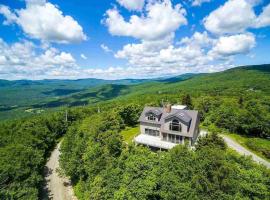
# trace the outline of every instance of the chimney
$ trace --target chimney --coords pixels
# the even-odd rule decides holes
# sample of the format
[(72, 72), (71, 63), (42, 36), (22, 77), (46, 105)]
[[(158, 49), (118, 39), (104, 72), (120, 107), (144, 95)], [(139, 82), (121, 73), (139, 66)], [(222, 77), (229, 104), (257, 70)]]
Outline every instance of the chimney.
[(168, 113), (172, 112), (171, 111), (171, 104), (167, 104), (165, 108), (165, 112)]

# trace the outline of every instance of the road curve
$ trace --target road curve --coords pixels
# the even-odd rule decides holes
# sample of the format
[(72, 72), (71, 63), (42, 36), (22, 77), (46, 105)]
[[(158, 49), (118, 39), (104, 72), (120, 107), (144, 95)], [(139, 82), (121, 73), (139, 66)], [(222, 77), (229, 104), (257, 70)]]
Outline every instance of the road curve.
[(232, 139), (225, 135), (221, 135), (221, 136), (227, 144), (228, 146), (236, 151), (240, 154), (242, 155), (251, 156), (254, 161), (261, 164), (265, 165), (266, 167), (270, 169), (270, 162), (269, 162), (265, 160), (253, 153), (248, 150), (236, 142)]
[(45, 167), (45, 177), (46, 183), (44, 189), (44, 193), (42, 198), (43, 200), (47, 199), (54, 200), (77, 200), (77, 199), (74, 194), (72, 187), (69, 180), (65, 178), (60, 177), (58, 174), (56, 169), (59, 167), (59, 160), (60, 152), (59, 150), (61, 142), (60, 142), (53, 151)]

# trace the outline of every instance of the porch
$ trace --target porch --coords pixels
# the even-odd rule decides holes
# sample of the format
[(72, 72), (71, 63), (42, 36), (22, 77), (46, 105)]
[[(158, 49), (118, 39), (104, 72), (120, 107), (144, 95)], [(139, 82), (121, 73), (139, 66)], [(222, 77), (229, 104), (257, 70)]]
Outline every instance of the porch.
[(153, 136), (145, 134), (141, 134), (134, 138), (134, 142), (138, 144), (142, 144), (147, 146), (154, 147), (162, 149), (167, 149), (167, 150), (172, 148), (178, 144), (170, 142), (169, 142), (161, 140), (161, 138), (156, 136)]

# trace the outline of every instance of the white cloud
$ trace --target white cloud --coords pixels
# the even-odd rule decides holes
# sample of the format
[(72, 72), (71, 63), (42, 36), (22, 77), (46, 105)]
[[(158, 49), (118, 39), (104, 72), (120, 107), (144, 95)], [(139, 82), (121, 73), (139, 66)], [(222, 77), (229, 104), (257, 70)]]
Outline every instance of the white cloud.
[(260, 14), (256, 20), (255, 27), (259, 27), (257, 28), (262, 27), (269, 26), (270, 24), (270, 4), (267, 5), (267, 6), (263, 8), (263, 12)]
[[(132, 78), (145, 78), (179, 74), (191, 72), (211, 72), (223, 70), (232, 67), (231, 63), (231, 57), (233, 53), (241, 53), (249, 49), (252, 45), (248, 47), (242, 45), (249, 42), (249, 39), (233, 38), (238, 41), (244, 41), (240, 45), (243, 51), (232, 49), (230, 54), (225, 44), (230, 43), (236, 46), (234, 42), (226, 41), (210, 38), (206, 32), (201, 33), (197, 32), (191, 37), (182, 39), (179, 45), (173, 46), (173, 35), (159, 41), (142, 41), (142, 43), (126, 45), (123, 49), (117, 52), (115, 56), (129, 61), (128, 65), (124, 67), (110, 67), (106, 69), (96, 68), (85, 69), (78, 67), (75, 60), (72, 55), (66, 52), (62, 52), (54, 48), (49, 47), (45, 50), (35, 46), (33, 43), (26, 41), (9, 45), (0, 39), (0, 78), (16, 79), (23, 78), (33, 79), (54, 78), (70, 78), (74, 79), (81, 78), (103, 78), (107, 79)], [(215, 54), (210, 55), (210, 51), (215, 52)], [(216, 55), (219, 54), (219, 59)], [(212, 58), (216, 56), (214, 60)]]
[(246, 34), (240, 34), (229, 36), (223, 36), (219, 38), (213, 48), (209, 53), (209, 54), (215, 56), (213, 57), (219, 56), (217, 57), (224, 56), (229, 56), (239, 54), (248, 53), (255, 45), (255, 39), (254, 35), (249, 33), (244, 33)]
[(100, 46), (105, 52), (110, 53), (108, 52), (113, 52), (109, 47), (104, 44), (101, 44)]
[(34, 5), (34, 4), (39, 5), (44, 5), (45, 4), (47, 0), (25, 0), (26, 3)]
[(2, 65), (6, 63), (7, 61), (5, 56), (1, 55), (0, 58), (0, 65)]
[(173, 32), (177, 29), (182, 25), (187, 24), (187, 21), (185, 17), (186, 11), (182, 8), (180, 4), (173, 6), (170, 0), (166, 0), (159, 2), (149, 3), (146, 7), (146, 16), (142, 15), (143, 16), (132, 15), (128, 23), (119, 12), (116, 8), (111, 9), (107, 10), (106, 15), (107, 16), (104, 22), (108, 27), (109, 31), (112, 35), (123, 36), (129, 36), (140, 39), (149, 40), (157, 40), (167, 36)]
[(213, 1), (211, 0), (191, 0), (192, 2), (192, 6), (200, 6), (204, 3), (207, 3)]
[[(137, 75), (141, 73), (145, 76), (153, 74), (158, 75), (169, 75), (200, 71), (208, 72), (216, 71), (230, 67), (235, 55), (248, 53), (255, 45), (255, 38), (252, 34), (246, 33), (220, 37), (216, 36), (210, 37), (207, 32), (196, 32), (190, 37), (185, 37), (175, 44), (174, 39), (176, 30), (183, 24), (187, 23), (185, 17), (185, 11), (181, 11), (181, 6), (178, 4), (178, 12), (174, 12), (177, 6), (173, 6), (170, 1), (154, 1), (155, 3), (146, 5), (146, 15), (139, 16), (133, 15), (127, 23), (116, 8), (107, 11), (107, 18), (105, 22), (108, 27), (109, 31), (112, 35), (129, 36), (140, 39), (140, 42), (128, 44), (124, 45), (122, 49), (118, 50), (115, 54), (116, 58), (127, 60), (129, 67), (136, 71)], [(181, 24), (179, 19), (172, 27), (169, 21), (169, 17), (172, 12), (182, 19)], [(213, 23), (215, 32), (224, 33), (223, 28), (223, 24)], [(236, 23), (239, 19), (233, 18), (228, 24), (235, 23), (238, 25), (236, 33), (238, 31), (241, 23)], [(206, 21), (212, 18), (220, 17), (220, 10), (210, 16)], [(240, 4), (240, 9), (245, 10), (248, 5), (244, 1), (240, 0), (243, 5)], [(226, 15), (236, 11), (230, 8), (230, 12), (226, 11), (225, 14)], [(235, 27), (231, 29), (229, 32), (233, 34)], [(241, 31), (245, 31), (246, 27), (244, 25)], [(165, 7), (170, 11), (166, 12)], [(170, 19), (175, 19), (175, 17), (170, 17)], [(239, 9), (235, 4), (233, 6)], [(227, 10), (226, 5), (224, 10)], [(222, 16), (223, 19), (227, 18)], [(252, 12), (252, 7), (250, 6)]]
[(8, 25), (12, 23), (17, 20), (17, 16), (13, 13), (10, 11), (9, 7), (2, 5), (0, 5), (0, 14), (4, 15), (6, 18), (6, 19), (3, 24), (6, 25)]
[(183, 44), (197, 46), (206, 47), (210, 46), (214, 43), (214, 39), (210, 38), (206, 31), (202, 32), (204, 33), (196, 32), (191, 36), (193, 37), (185, 37), (181, 39), (180, 44)]
[(145, 0), (117, 0), (118, 3), (122, 6), (129, 10), (141, 11), (142, 10), (144, 6)]
[(85, 60), (88, 58), (83, 54), (81, 54), (80, 57)]
[(254, 7), (261, 3), (261, 0), (228, 0), (225, 4), (212, 12), (208, 16), (204, 18), (204, 25), (207, 30), (213, 33), (218, 34), (232, 34), (241, 33), (245, 32), (248, 28), (258, 28), (265, 27), (270, 25), (270, 4), (264, 7), (262, 13), (257, 17), (254, 11)]
[(130, 64), (137, 66), (146, 66), (150, 64), (151, 65), (155, 65), (155, 63), (159, 63), (159, 59), (158, 57), (159, 53), (162, 49), (167, 48), (171, 45), (174, 35), (173, 33), (165, 38), (160, 40), (156, 40), (152, 41), (144, 40), (140, 43), (134, 44), (128, 44), (124, 46), (122, 50), (118, 51), (115, 55), (116, 58), (126, 59), (128, 60)]
[(37, 64), (42, 64), (42, 66), (49, 67), (54, 67), (52, 68), (59, 66), (71, 67), (76, 66), (75, 62), (76, 62), (72, 55), (70, 53), (62, 52), (58, 52), (60, 51), (54, 48), (51, 48), (47, 50), (42, 54), (36, 57), (35, 56), (34, 63), (37, 67), (39, 65)]
[(263, 0), (247, 0), (245, 1), (254, 6), (255, 6), (261, 3), (262, 3)]
[[(173, 45), (173, 35), (162, 40), (152, 41), (143, 41), (138, 44), (128, 44), (124, 46), (122, 50), (119, 51), (114, 55), (118, 58), (127, 59), (130, 65), (137, 68), (151, 68), (151, 69), (155, 68), (160, 71), (166, 71), (166, 73), (179, 73), (183, 71), (187, 71), (187, 68), (205, 64), (209, 61), (203, 50), (200, 46), (207, 46), (207, 33), (195, 33), (192, 38), (186, 38), (181, 41), (181, 46), (177, 47)], [(205, 42), (201, 39), (206, 39)]]
[(43, 41), (55, 42), (60, 43), (68, 43), (79, 42), (83, 40), (86, 40), (86, 36), (83, 31), (82, 27), (72, 17), (67, 15), (63, 15), (62, 11), (56, 6), (44, 0), (26, 0), (26, 8), (17, 10), (13, 12), (6, 6), (0, 5), (0, 13), (6, 17), (4, 24), (10, 24), (15, 23), (21, 27), (26, 34), (32, 38), (39, 39)]
[(231, 67), (231, 63), (235, 55), (248, 53), (255, 45), (255, 39), (253, 35), (249, 33), (235, 35), (217, 38), (210, 38), (206, 31), (202, 33), (196, 32), (190, 37), (182, 38), (178, 45), (173, 45), (173, 36), (167, 38), (163, 40), (155, 41), (147, 41), (143, 40), (141, 43), (135, 44), (128, 44), (115, 54), (115, 57), (128, 60), (130, 66), (136, 69), (140, 68), (142, 72), (147, 71), (155, 72), (155, 74), (166, 75), (181, 74), (181, 73), (202, 71), (206, 72), (215, 71), (214, 66), (217, 66), (216, 71), (227, 67)]
[(5, 42), (0, 38), (0, 77), (5, 78), (26, 78), (35, 79), (41, 77), (46, 78), (52, 71), (62, 69), (76, 69), (77, 67), (76, 61), (71, 54), (66, 52), (62, 52), (54, 48), (50, 47), (48, 49), (44, 50), (36, 46), (31, 42), (27, 41), (17, 42), (10, 45)]
[(243, 32), (255, 22), (256, 16), (253, 10), (252, 5), (245, 0), (229, 0), (222, 6), (215, 10), (207, 16), (204, 20), (204, 25), (207, 30), (213, 33), (218, 34), (233, 33), (231, 34)]
[[(140, 15), (132, 15), (129, 20), (125, 20), (116, 8), (111, 9), (107, 11), (107, 15), (104, 21), (112, 35), (127, 36), (133, 37), (140, 40), (135, 43), (126, 44), (113, 55), (117, 58), (127, 60), (127, 65), (122, 67), (110, 67), (106, 69), (98, 68), (93, 68), (87, 69), (78, 67), (76, 61), (70, 53), (66, 52), (62, 52), (50, 46), (48, 41), (53, 41), (43, 39), (42, 47), (36, 46), (31, 42), (27, 41), (19, 42), (9, 45), (0, 39), (0, 78), (10, 77), (39, 79), (42, 78), (87, 78), (91, 77), (108, 79), (131, 78), (144, 78), (180, 74), (191, 72), (211, 72), (223, 70), (232, 67), (232, 63), (235, 56), (239, 54), (248, 54), (255, 45), (255, 37), (252, 33), (247, 33), (246, 28), (254, 26), (254, 20), (258, 22), (258, 26), (266, 26), (268, 19), (269, 8), (265, 7), (262, 13), (257, 18), (252, 9), (251, 3), (243, 0), (230, 0), (222, 6), (205, 18), (204, 23), (214, 21), (207, 30), (220, 35), (196, 32), (190, 37), (179, 38), (178, 42), (175, 42), (175, 31), (182, 25), (187, 23), (185, 16), (185, 12), (180, 5), (173, 6), (170, 0), (161, 1), (153, 0), (144, 7)], [(6, 24), (16, 23), (20, 16), (19, 11), (11, 12), (8, 7), (2, 6), (0, 10), (6, 17)], [(253, 12), (254, 16), (250, 15), (244, 16), (253, 20), (248, 22), (232, 15), (238, 12), (242, 15), (246, 15), (247, 9), (249, 14)], [(45, 7), (44, 1), (40, 0), (28, 0), (28, 5)], [(222, 10), (228, 2), (237, 1), (241, 7), (233, 5), (226, 7), (225, 11)], [(101, 43), (100, 47), (106, 52), (114, 52), (107, 46)], [(248, 11), (246, 4), (249, 4), (252, 12)], [(82, 60), (87, 58), (84, 54), (80, 54)], [(30, 9), (27, 6), (25, 10)], [(57, 42), (63, 42), (61, 39)]]

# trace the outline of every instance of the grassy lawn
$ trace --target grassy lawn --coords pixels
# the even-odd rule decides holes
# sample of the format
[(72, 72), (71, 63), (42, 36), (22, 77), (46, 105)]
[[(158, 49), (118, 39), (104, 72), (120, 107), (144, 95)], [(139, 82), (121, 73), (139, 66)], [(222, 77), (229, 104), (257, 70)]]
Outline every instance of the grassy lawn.
[(121, 134), (123, 137), (124, 141), (128, 143), (129, 144), (130, 144), (135, 136), (139, 134), (140, 130), (139, 132), (139, 126), (135, 126), (137, 127), (126, 127), (126, 129), (122, 131), (121, 130)]
[(227, 135), (236, 141), (240, 144), (254, 153), (259, 156), (269, 161), (270, 161), (270, 140), (259, 138), (252, 137), (248, 137), (236, 134), (231, 134), (231, 133), (229, 134), (225, 134)]

